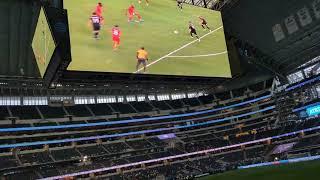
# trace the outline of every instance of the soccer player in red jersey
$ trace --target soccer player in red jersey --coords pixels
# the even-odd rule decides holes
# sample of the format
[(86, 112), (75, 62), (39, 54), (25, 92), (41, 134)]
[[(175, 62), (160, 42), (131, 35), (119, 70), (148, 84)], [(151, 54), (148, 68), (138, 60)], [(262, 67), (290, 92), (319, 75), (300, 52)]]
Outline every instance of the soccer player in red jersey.
[(137, 13), (133, 4), (131, 4), (127, 10), (128, 22), (132, 22), (133, 19), (135, 15), (136, 15), (140, 23), (142, 21), (142, 17), (141, 16), (138, 12)]
[(134, 15), (135, 9), (135, 8), (133, 4), (131, 4), (127, 10), (128, 22), (131, 22), (135, 14)]
[(114, 25), (114, 26), (111, 31), (112, 33), (113, 46), (113, 50), (117, 50), (120, 45), (120, 41), (121, 31), (118, 25)]
[(96, 10), (95, 10), (97, 17), (98, 15), (101, 19), (102, 18), (103, 10), (103, 6), (101, 2), (100, 1), (96, 7)]

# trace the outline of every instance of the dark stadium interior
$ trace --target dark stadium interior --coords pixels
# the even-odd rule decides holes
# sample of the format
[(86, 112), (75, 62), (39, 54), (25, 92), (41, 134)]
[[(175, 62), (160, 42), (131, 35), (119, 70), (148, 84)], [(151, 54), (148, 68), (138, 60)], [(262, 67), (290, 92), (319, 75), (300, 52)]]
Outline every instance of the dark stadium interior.
[[(221, 11), (223, 20), (233, 78), (204, 78), (145, 75), (140, 76), (108, 73), (65, 71), (53, 71), (54, 80), (48, 84), (40, 75), (31, 45), (39, 9), (41, 4), (59, 9), (63, 8), (63, 0), (1, 0), (0, 5), (0, 62), (0, 180), (35, 179), (105, 179), (109, 180), (196, 179), (205, 176), (214, 179), (215, 175), (244, 168), (269, 163), (273, 165), (300, 161), (320, 159), (320, 38), (320, 0), (271, 0), (267, 1), (245, 0), (181, 0), (183, 3)], [(313, 177), (309, 174), (305, 174), (305, 180)]]

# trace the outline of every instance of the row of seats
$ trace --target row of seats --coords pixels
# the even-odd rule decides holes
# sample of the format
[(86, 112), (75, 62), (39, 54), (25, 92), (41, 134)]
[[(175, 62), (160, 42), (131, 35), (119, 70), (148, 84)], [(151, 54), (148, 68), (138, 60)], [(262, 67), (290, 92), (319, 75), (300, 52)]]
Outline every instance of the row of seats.
[(139, 102), (121, 103), (99, 104), (78, 105), (72, 106), (60, 107), (38, 106), (0, 106), (0, 120), (2, 120), (12, 116), (13, 117), (17, 117), (21, 119), (42, 119), (42, 117), (46, 119), (57, 118), (62, 118), (68, 115), (71, 115), (77, 117), (84, 117), (97, 116), (110, 115), (115, 113), (126, 114), (141, 112), (149, 112), (157, 110), (173, 110), (183, 108), (187, 106), (195, 107), (203, 105), (210, 104), (215, 100), (225, 101), (231, 99), (245, 96), (247, 92), (255, 92), (262, 91), (271, 86), (272, 80), (265, 82), (256, 84), (246, 88), (241, 88), (230, 92), (218, 93), (214, 95), (201, 96), (197, 98), (189, 98), (174, 100), (159, 101)]
[[(43, 151), (28, 153), (19, 153), (18, 156), (21, 163), (26, 165), (30, 164), (32, 165), (52, 162), (57, 161), (68, 161), (76, 159), (79, 159), (84, 156), (88, 156), (93, 158), (96, 157), (100, 158), (101, 156), (114, 157), (123, 157), (123, 154), (131, 154), (131, 156), (137, 156), (141, 160), (142, 155), (148, 154), (147, 159), (153, 159), (189, 152), (193, 152), (236, 144), (265, 138), (294, 131), (305, 129), (312, 127), (319, 126), (320, 124), (318, 121), (307, 121), (303, 122), (295, 123), (285, 125), (285, 126), (273, 129), (266, 129), (262, 128), (258, 129), (256, 133), (247, 134), (239, 137), (231, 131), (227, 133), (229, 138), (219, 137), (214, 134), (202, 134), (203, 132), (192, 133), (187, 136), (178, 135), (178, 142), (175, 142), (175, 148), (168, 149), (170, 141), (161, 140), (157, 137), (145, 139), (129, 140), (121, 142), (114, 142), (116, 143), (109, 142), (105, 144), (95, 145), (89, 145), (60, 149), (55, 149), (48, 151)], [(0, 160), (7, 162), (13, 167), (17, 166), (17, 160), (12, 156), (0, 156)], [(297, 145), (303, 146), (305, 140), (302, 140)], [(316, 142), (320, 143), (320, 138), (318, 137)], [(133, 160), (129, 160), (130, 163)]]
[[(168, 110), (179, 109), (188, 106), (199, 106), (205, 103), (213, 103), (211, 97), (203, 97), (199, 99), (195, 98), (178, 100), (166, 101), (161, 101), (139, 102), (122, 103), (102, 104), (96, 104), (80, 105), (60, 107), (38, 106), (0, 106), (0, 119), (5, 119), (11, 116), (15, 117), (19, 117), (21, 119), (41, 119), (40, 112), (45, 119), (58, 118), (62, 118), (71, 115), (76, 117), (80, 117), (101, 116), (110, 115), (116, 113), (125, 114), (145, 112), (149, 112), (157, 110)], [(203, 100), (205, 102), (200, 102)]]
[[(211, 122), (210, 126), (214, 127), (218, 125), (222, 128), (227, 125), (231, 120), (217, 123), (212, 123), (216, 120), (223, 118), (229, 117), (233, 117), (237, 115), (242, 115), (246, 113), (251, 113), (251, 110), (265, 104), (253, 104), (252, 107), (246, 107), (243, 109), (239, 109), (235, 112), (231, 111), (230, 112), (218, 113), (221, 111), (203, 113), (202, 117), (198, 115), (196, 117), (192, 115), (181, 118), (177, 118), (159, 119), (160, 120), (155, 119), (147, 125), (143, 122), (137, 124), (134, 119), (130, 124), (125, 123), (118, 125), (111, 125), (106, 126), (102, 125), (98, 127), (78, 121), (74, 121), (60, 122), (60, 127), (63, 125), (91, 125), (81, 128), (74, 128), (70, 129), (66, 128), (56, 129), (46, 129), (38, 131), (27, 131), (31, 136), (27, 138), (22, 137), (17, 139), (16, 137), (13, 141), (24, 142), (29, 142), (32, 136), (32, 141), (36, 141), (39, 142), (47, 140), (56, 139), (60, 139), (64, 140), (73, 138), (77, 138), (98, 136), (110, 134), (110, 135), (115, 134), (123, 133), (138, 132), (144, 130), (154, 130), (173, 127), (173, 126), (178, 124), (185, 125), (186, 120), (191, 122), (196, 125), (199, 123)], [(256, 121), (256, 119), (260, 117), (264, 117), (264, 113), (260, 113), (260, 115), (256, 117), (249, 116), (244, 119), (238, 119), (239, 123), (245, 120), (249, 122), (249, 121)], [(20, 131), (9, 133), (11, 132), (3, 132), (2, 135), (14, 135), (23, 134), (27, 133), (21, 130)], [(5, 141), (0, 140), (2, 143), (11, 144), (15, 142)], [(269, 116), (272, 111), (270, 109), (269, 111), (265, 111), (265, 115)], [(193, 128), (201, 129), (203, 125), (199, 124), (198, 127)], [(156, 134), (166, 133), (163, 130)], [(182, 132), (191, 128), (187, 128), (184, 130), (178, 130)], [(66, 145), (70, 143), (70, 140), (66, 143), (61, 143)], [(77, 143), (82, 144), (86, 141), (81, 141)], [(105, 138), (102, 140), (110, 140), (110, 138)], [(270, 105), (271, 101), (265, 102)], [(231, 128), (235, 128), (233, 124)], [(193, 120), (194, 117), (198, 120)], [(122, 138), (119, 135), (118, 139)], [(122, 122), (118, 120), (117, 123)], [(49, 132), (56, 132), (53, 134)], [(32, 127), (28, 128), (32, 130)], [(83, 130), (86, 133), (82, 133)], [(244, 124), (247, 122), (243, 122)], [(92, 139), (93, 141), (96, 139)]]
[[(265, 160), (266, 156), (274, 146), (265, 144), (263, 145), (257, 145), (249, 148), (227, 151), (220, 155), (216, 155), (212, 157), (207, 157), (190, 161), (184, 161), (180, 163), (172, 163), (170, 166), (172, 171), (169, 175), (164, 173), (166, 177), (173, 174), (176, 178), (180, 176), (179, 174), (182, 173), (181, 177), (186, 177), (186, 173), (190, 175), (190, 177), (203, 173), (217, 171), (223, 171), (231, 167), (235, 167), (239, 165), (243, 165)], [(100, 157), (96, 159), (93, 159), (94, 163), (87, 165), (80, 165), (75, 167), (73, 163), (68, 166), (63, 166), (59, 165), (48, 167), (46, 171), (41, 168), (37, 170), (42, 177), (54, 176), (67, 173), (71, 173), (98, 168), (106, 167), (141, 161), (157, 158), (165, 157), (183, 153), (182, 151), (176, 150), (171, 151), (168, 149), (164, 151), (152, 152), (146, 153), (145, 151), (140, 154), (128, 156), (123, 155), (120, 159), (113, 156), (108, 158)], [(80, 157), (79, 151), (83, 151), (78, 148), (76, 149), (71, 148), (58, 151), (50, 151), (50, 154), (45, 152), (37, 153), (34, 155), (19, 155), (20, 162), (32, 162), (36, 161), (40, 163), (47, 161), (48, 162), (52, 162), (51, 156), (56, 160), (79, 159)], [(6, 162), (6, 164), (14, 166), (19, 165), (12, 155), (7, 157), (1, 157), (2, 162)], [(124, 176), (128, 179), (139, 176), (144, 170), (130, 173), (124, 173)], [(150, 178), (153, 175), (158, 176), (164, 172), (157, 172), (155, 173), (144, 174)], [(293, 137), (288, 137), (289, 139), (280, 139), (279, 142), (286, 142), (291, 140), (289, 138), (296, 139)], [(311, 141), (306, 139), (302, 139), (296, 144), (302, 143), (305, 141)], [(158, 168), (148, 168), (144, 171), (152, 171)], [(30, 176), (38, 173), (25, 173), (25, 175)], [(184, 170), (185, 172), (174, 171), (177, 166), (179, 170)], [(90, 148), (90, 152), (97, 151), (95, 148)], [(312, 139), (319, 139), (319, 135), (318, 135)], [(160, 166), (159, 168), (166, 168), (169, 166)], [(320, 146), (320, 141), (317, 142)], [(141, 142), (137, 143), (141, 145)], [(298, 146), (294, 147), (298, 149)]]

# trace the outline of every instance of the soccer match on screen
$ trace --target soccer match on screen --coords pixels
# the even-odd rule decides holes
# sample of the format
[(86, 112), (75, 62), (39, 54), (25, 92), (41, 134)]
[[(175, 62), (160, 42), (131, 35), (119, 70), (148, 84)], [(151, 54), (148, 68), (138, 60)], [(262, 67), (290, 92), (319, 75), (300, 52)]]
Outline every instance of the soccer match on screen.
[(72, 61), (68, 69), (70, 70), (144, 74), (171, 75), (209, 77), (231, 77), (231, 73), (222, 20), (220, 12), (189, 5), (183, 3), (179, 0), (98, 0), (66, 0), (64, 5), (68, 12), (71, 39)]
[(320, 171), (320, 0), (102, 0), (0, 0), (0, 180), (319, 180)]
[(45, 73), (45, 71), (49, 63), (55, 47), (55, 43), (51, 34), (51, 33), (46, 17), (45, 13), (43, 9), (40, 10), (40, 11), (34, 36), (32, 43), (33, 50), (36, 60), (41, 76), (43, 77)]

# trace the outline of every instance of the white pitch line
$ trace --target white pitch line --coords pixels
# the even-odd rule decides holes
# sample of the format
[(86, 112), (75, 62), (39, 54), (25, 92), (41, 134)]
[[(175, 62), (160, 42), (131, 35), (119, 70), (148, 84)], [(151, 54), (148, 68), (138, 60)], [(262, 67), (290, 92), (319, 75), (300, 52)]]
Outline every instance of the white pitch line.
[(190, 58), (203, 57), (216, 56), (224, 54), (228, 53), (226, 52), (228, 51), (223, 51), (225, 52), (211, 54), (199, 55), (185, 56), (168, 56), (168, 58)]
[[(196, 39), (192, 41), (173, 51), (162, 57), (152, 62), (145, 67), (148, 67), (162, 60), (175, 53), (183, 49), (196, 42), (198, 42), (198, 39)], [(221, 29), (222, 28), (224, 27), (222, 26), (220, 26), (220, 27), (206, 34), (199, 38), (201, 39)], [(142, 68), (140, 68), (140, 69), (132, 73), (137, 73), (141, 71), (142, 70), (144, 69)]]

